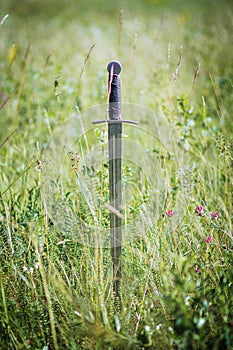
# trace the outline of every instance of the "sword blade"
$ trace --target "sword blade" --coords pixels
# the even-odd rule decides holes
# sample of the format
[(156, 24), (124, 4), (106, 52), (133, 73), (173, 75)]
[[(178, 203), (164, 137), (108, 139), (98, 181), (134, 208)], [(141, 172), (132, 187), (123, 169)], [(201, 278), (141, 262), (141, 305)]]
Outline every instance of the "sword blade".
[(120, 214), (122, 209), (122, 124), (110, 124), (108, 129), (109, 151), (109, 186), (110, 204), (115, 210), (110, 212), (110, 231), (111, 251), (113, 266), (113, 288), (116, 295), (119, 295), (120, 289), (120, 280), (122, 277), (122, 264), (121, 260), (122, 252), (122, 218)]

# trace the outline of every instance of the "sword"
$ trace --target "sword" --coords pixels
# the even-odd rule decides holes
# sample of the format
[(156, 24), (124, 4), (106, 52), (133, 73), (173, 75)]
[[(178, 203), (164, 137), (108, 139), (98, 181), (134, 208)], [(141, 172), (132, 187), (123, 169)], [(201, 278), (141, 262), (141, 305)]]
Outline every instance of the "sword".
[(120, 290), (122, 275), (122, 248), (123, 244), (122, 239), (122, 123), (137, 124), (137, 122), (122, 119), (121, 106), (121, 102), (120, 79), (119, 75), (122, 69), (121, 64), (117, 61), (111, 61), (107, 67), (109, 73), (108, 80), (108, 84), (109, 120), (102, 120), (93, 122), (93, 124), (108, 123), (108, 147), (109, 169), (109, 197), (110, 219), (110, 239), (112, 263), (113, 289), (114, 297), (121, 302)]
[(108, 64), (107, 69), (109, 73), (108, 85), (109, 99), (109, 120), (113, 122), (108, 123), (108, 141), (109, 163), (109, 196), (110, 206), (115, 209), (110, 211), (110, 236), (111, 250), (113, 274), (113, 290), (116, 298), (120, 298), (120, 286), (122, 275), (122, 213), (121, 215), (122, 207), (122, 128), (121, 101), (120, 80), (119, 75), (121, 71), (121, 67), (120, 63), (116, 61), (113, 61)]

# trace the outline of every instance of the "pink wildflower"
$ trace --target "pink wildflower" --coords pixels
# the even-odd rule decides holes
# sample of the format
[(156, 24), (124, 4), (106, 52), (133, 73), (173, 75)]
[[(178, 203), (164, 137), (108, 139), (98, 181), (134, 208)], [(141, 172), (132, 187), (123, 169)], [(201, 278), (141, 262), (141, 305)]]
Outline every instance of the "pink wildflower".
[(195, 269), (195, 270), (197, 274), (201, 274), (201, 270), (200, 269), (196, 264)]
[(164, 217), (167, 216), (171, 217), (175, 215), (177, 213), (172, 210), (168, 210), (168, 212), (167, 210), (165, 214), (163, 214)]
[(211, 212), (211, 214), (210, 214), (213, 219), (217, 220), (218, 216), (219, 216), (219, 212), (217, 210), (215, 213)]
[(214, 236), (209, 236), (206, 238), (206, 242), (209, 243), (210, 243), (213, 237)]
[(203, 216), (204, 215), (204, 211), (203, 206), (199, 205), (201, 206), (197, 206), (195, 210), (195, 211), (198, 216)]

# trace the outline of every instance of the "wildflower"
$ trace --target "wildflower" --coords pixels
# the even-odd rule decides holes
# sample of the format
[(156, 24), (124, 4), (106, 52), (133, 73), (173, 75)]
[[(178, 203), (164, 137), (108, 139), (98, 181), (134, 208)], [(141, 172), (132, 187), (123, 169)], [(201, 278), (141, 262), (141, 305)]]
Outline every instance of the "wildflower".
[(199, 319), (197, 323), (197, 328), (199, 328), (203, 327), (204, 323), (205, 325), (206, 319), (202, 317), (200, 318)]
[(161, 323), (156, 326), (156, 330), (160, 330), (161, 326), (162, 328), (162, 323)]
[(1, 100), (5, 100), (6, 96), (6, 94), (1, 92), (0, 94), (0, 98)]
[(211, 212), (211, 214), (210, 214), (213, 219), (217, 220), (218, 216), (219, 216), (219, 212), (217, 210), (215, 213)]
[(197, 206), (195, 210), (196, 214), (199, 216), (204, 216), (204, 211), (203, 206), (199, 205), (201, 206)]
[(165, 214), (163, 214), (163, 217), (167, 216), (171, 217), (175, 215), (177, 213), (172, 210), (168, 210), (168, 212), (167, 210)]
[(28, 270), (29, 269), (25, 266), (23, 266), (23, 272), (27, 272)]
[(200, 269), (196, 264), (195, 269), (195, 270), (197, 274), (201, 274), (201, 270)]
[(192, 298), (188, 295), (185, 299), (185, 304), (186, 306), (190, 306), (190, 299)]
[(206, 238), (206, 242), (209, 243), (210, 243), (213, 237), (214, 236), (209, 236)]

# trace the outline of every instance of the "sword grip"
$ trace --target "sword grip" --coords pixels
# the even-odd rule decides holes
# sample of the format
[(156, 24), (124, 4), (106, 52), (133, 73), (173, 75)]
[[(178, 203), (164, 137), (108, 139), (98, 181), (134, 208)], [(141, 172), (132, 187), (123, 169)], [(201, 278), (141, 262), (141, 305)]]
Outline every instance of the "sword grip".
[(109, 101), (109, 119), (112, 120), (120, 120), (122, 119), (121, 110), (121, 92), (120, 79), (119, 75), (121, 71), (121, 64), (117, 61), (112, 61), (108, 64), (107, 69), (109, 73), (108, 81)]

